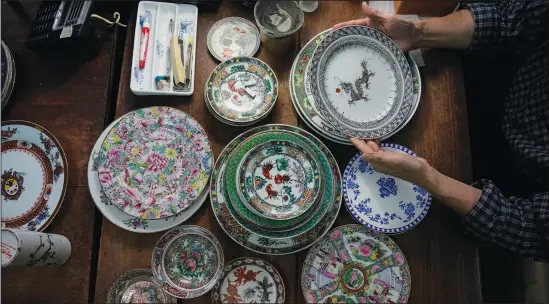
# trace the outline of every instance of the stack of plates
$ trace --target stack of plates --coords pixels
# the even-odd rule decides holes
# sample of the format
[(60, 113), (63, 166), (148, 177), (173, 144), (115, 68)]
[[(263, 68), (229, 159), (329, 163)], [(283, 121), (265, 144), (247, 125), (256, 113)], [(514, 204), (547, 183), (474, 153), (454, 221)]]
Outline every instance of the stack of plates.
[(297, 112), (308, 126), (327, 139), (342, 144), (350, 144), (348, 137), (388, 139), (402, 129), (412, 118), (419, 104), (421, 92), (421, 81), (419, 71), (411, 56), (405, 56), (391, 40), (378, 31), (365, 27), (346, 27), (335, 31), (329, 30), (322, 32), (309, 41), (295, 59), (290, 76), (290, 85), (292, 101)]
[(213, 162), (213, 155), (207, 135), (199, 123), (186, 113), (176, 109), (167, 107), (151, 107), (137, 110), (129, 113), (115, 121), (101, 134), (93, 149), (88, 166), (88, 178), (90, 191), (96, 205), (103, 215), (116, 225), (127, 230), (145, 233), (156, 232), (166, 230), (184, 222), (201, 206), (207, 196), (208, 190), (207, 186)]
[(206, 105), (210, 112), (219, 120), (227, 124), (235, 126), (247, 126), (255, 123), (263, 119), (270, 113), (274, 106), (278, 95), (278, 81), (273, 71), (267, 64), (260, 60), (252, 57), (237, 57), (225, 61), (218, 65), (209, 77), (206, 83), (204, 92)]
[(12, 54), (6, 44), (2, 40), (1, 45), (0, 55), (1, 65), (1, 108), (4, 108), (10, 97), (14, 86), (16, 74), (15, 66), (15, 62)]
[(407, 303), (410, 294), (411, 280), (409, 266), (403, 253), (396, 243), (387, 236), (358, 225), (345, 225), (334, 229), (317, 243), (308, 253), (303, 265), (301, 277), (302, 290), (307, 303)]
[(298, 128), (285, 125), (265, 125), (250, 130), (240, 135), (227, 145), (217, 161), (212, 173), (210, 197), (215, 216), (223, 229), (236, 242), (249, 249), (260, 253), (279, 254), (290, 254), (307, 248), (327, 232), (335, 220), (340, 206), (342, 190), (341, 175), (335, 159), (325, 145), (314, 136)]
[(36, 124), (24, 121), (7, 121), (2, 123), (1, 132), (2, 146), (1, 144), (2, 156), (1, 193), (2, 213), (1, 224), (3, 228), (9, 228), (33, 231), (41, 231), (45, 229), (56, 215), (63, 201), (67, 186), (68, 177), (67, 160), (64, 152), (58, 140), (46, 129)]

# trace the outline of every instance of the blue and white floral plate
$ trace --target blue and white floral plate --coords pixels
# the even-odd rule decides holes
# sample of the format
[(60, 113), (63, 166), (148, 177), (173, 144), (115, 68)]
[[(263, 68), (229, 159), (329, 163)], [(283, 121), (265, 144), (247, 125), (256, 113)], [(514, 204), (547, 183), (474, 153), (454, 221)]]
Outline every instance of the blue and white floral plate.
[(97, 158), (101, 151), (102, 143), (109, 133), (113, 126), (131, 112), (113, 122), (105, 129), (96, 142), (91, 153), (88, 165), (88, 182), (90, 193), (96, 206), (107, 219), (117, 226), (129, 231), (141, 233), (152, 233), (167, 230), (183, 223), (191, 217), (202, 205), (206, 199), (209, 193), (209, 186), (205, 188), (194, 202), (184, 211), (175, 215), (161, 219), (146, 219), (135, 217), (125, 213), (121, 210), (112, 204), (102, 190), (97, 170), (99, 166), (100, 159)]
[[(355, 220), (371, 229), (384, 233), (395, 234), (406, 232), (420, 223), (426, 215), (431, 205), (432, 196), (421, 188), (406, 181), (391, 176), (376, 172), (369, 163), (363, 160), (361, 153), (357, 153), (351, 160), (344, 171), (343, 180), (343, 190), (346, 207)], [(403, 153), (413, 156), (417, 156), (413, 151), (401, 145), (382, 143), (381, 150)]]

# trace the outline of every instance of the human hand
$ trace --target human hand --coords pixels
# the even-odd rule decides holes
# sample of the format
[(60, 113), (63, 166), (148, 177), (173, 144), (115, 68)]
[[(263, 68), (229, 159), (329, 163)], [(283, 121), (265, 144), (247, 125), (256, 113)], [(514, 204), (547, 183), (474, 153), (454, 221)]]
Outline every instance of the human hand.
[(388, 151), (384, 151), (379, 148), (379, 140), (374, 141), (370, 140), (365, 141), (360, 139), (351, 138), (351, 142), (362, 152), (362, 158), (366, 161), (378, 172), (396, 177), (410, 182), (424, 188), (433, 181), (433, 171), (435, 171), (428, 163), (425, 159), (401, 153)]
[(370, 8), (366, 2), (362, 2), (362, 9), (366, 17), (362, 19), (353, 20), (337, 24), (332, 28), (335, 29), (345, 26), (354, 25), (360, 25), (374, 28), (386, 34), (405, 52), (418, 47), (415, 46), (420, 39), (420, 31), (416, 23), (412, 21), (406, 20), (394, 14), (384, 12)]

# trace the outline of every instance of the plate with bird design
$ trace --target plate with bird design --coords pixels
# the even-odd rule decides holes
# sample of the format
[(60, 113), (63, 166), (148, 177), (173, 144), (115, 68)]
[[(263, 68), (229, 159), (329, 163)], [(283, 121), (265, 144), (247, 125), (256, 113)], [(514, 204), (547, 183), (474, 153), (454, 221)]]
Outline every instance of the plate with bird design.
[(409, 65), (403, 53), (391, 39), (377, 30), (363, 26), (348, 26), (333, 31), (327, 34), (317, 47), (309, 64), (309, 75), (311, 83), (311, 91), (316, 103), (317, 110), (329, 124), (348, 136), (360, 138), (380, 138), (397, 129), (404, 121), (412, 106), (413, 95), (412, 84), (412, 76)]
[(276, 220), (285, 220), (297, 217), (306, 212), (316, 204), (321, 190), (321, 184), (320, 171), (317, 163), (312, 154), (292, 141), (275, 141), (263, 142), (257, 146), (244, 157), (237, 170), (238, 183), (236, 187), (245, 205), (253, 212), (260, 216)]
[(246, 257), (233, 260), (226, 265), (220, 279), (214, 287), (212, 291), (212, 303), (284, 303), (285, 297), (285, 288), (282, 278), (274, 266), (263, 260), (256, 258)]
[[(420, 223), (427, 214), (430, 207), (432, 198), (430, 194), (418, 186), (395, 177), (376, 172), (370, 164), (362, 159), (361, 153), (357, 153), (351, 160), (344, 171), (344, 192), (345, 204), (349, 212), (355, 220), (371, 229), (388, 234), (396, 234), (406, 232)], [(401, 153), (416, 157), (416, 154), (407, 148), (396, 144), (382, 143), (380, 149), (393, 153)]]

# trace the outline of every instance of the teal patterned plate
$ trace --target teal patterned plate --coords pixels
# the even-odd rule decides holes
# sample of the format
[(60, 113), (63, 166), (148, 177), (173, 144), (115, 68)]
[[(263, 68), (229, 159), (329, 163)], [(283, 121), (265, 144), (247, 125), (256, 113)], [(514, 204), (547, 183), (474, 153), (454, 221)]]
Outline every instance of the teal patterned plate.
[(291, 141), (268, 141), (258, 145), (247, 154), (238, 166), (237, 173), (238, 178), (236, 188), (242, 200), (249, 210), (260, 216), (275, 220), (285, 220), (294, 218), (308, 211), (316, 203), (321, 190), (320, 171), (313, 155), (304, 148)]

